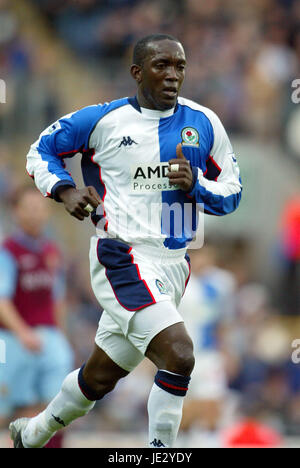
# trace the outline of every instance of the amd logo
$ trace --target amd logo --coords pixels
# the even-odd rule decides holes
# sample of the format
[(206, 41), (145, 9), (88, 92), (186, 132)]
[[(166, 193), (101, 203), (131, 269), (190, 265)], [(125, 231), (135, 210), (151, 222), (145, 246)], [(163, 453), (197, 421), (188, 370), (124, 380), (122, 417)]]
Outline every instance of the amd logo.
[(178, 190), (178, 185), (170, 185), (169, 180), (167, 176), (169, 166), (167, 162), (160, 162), (162, 163), (151, 164), (147, 164), (131, 167), (131, 191), (135, 193), (145, 193), (154, 192), (169, 191)]
[(168, 169), (168, 164), (163, 164), (165, 165), (158, 165), (155, 167), (148, 166), (144, 167), (140, 166), (137, 168), (135, 173), (133, 177), (135, 179), (141, 178), (146, 179), (150, 179), (154, 177), (157, 178), (167, 177)]

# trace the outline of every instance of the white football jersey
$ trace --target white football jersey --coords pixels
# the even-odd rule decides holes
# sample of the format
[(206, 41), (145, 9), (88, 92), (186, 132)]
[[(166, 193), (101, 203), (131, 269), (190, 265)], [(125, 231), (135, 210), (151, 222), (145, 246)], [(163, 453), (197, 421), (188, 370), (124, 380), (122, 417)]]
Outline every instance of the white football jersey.
[[(101, 105), (89, 106), (63, 117), (48, 127), (31, 147), (27, 157), (27, 170), (43, 195), (57, 199), (56, 190), (61, 185), (76, 186), (72, 176), (65, 170), (64, 159), (82, 153), (81, 163), (84, 183), (95, 187), (103, 202), (92, 215), (92, 219), (97, 228), (97, 236), (117, 238), (129, 244), (147, 244), (170, 250), (186, 248), (196, 234), (199, 208), (212, 215), (224, 215), (235, 210), (239, 204), (242, 188), (237, 161), (225, 130), (217, 116), (210, 110), (184, 98), (179, 98), (176, 107), (170, 110), (162, 111), (140, 108), (136, 97), (121, 99)], [(190, 162), (193, 174), (193, 184), (189, 194), (170, 184), (167, 176), (169, 159), (176, 158), (176, 146), (182, 142), (183, 153)]]

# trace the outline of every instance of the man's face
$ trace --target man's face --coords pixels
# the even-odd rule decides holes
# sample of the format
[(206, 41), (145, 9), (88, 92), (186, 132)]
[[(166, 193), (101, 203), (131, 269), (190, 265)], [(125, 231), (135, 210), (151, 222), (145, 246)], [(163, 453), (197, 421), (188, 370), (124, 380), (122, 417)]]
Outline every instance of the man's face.
[(34, 237), (38, 237), (41, 235), (49, 217), (48, 205), (46, 201), (40, 194), (33, 191), (26, 191), (24, 195), (19, 201), (16, 206), (14, 212), (17, 223), (20, 227), (25, 233)]
[(170, 109), (175, 106), (179, 92), (185, 76), (185, 70), (186, 62), (184, 50), (181, 44), (167, 39), (165, 40), (154, 42), (148, 44), (148, 52), (142, 66), (134, 72), (132, 66), (132, 73), (139, 85), (138, 94), (139, 102), (142, 107), (147, 107), (151, 109), (164, 110)]

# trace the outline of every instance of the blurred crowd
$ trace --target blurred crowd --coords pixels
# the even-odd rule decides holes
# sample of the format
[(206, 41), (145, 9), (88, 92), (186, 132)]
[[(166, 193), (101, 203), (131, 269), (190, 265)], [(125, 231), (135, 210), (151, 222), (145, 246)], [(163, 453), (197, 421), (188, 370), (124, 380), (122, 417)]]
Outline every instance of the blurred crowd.
[[(127, 0), (70, 0), (63, 2), (56, 0), (30, 0), (25, 7), (35, 6), (37, 16), (27, 17), (20, 8), (24, 2), (0, 1), (0, 59), (2, 78), (7, 79), (15, 104), (12, 118), (13, 126), (21, 131), (35, 129), (32, 117), (24, 124), (24, 116), (39, 115), (39, 121), (51, 121), (61, 109), (61, 94), (55, 74), (61, 68), (62, 56), (56, 50), (56, 45), (39, 41), (29, 28), (36, 28), (39, 20), (81, 60), (82, 68), (93, 70), (99, 100), (117, 98), (134, 92), (133, 84), (128, 72), (133, 44), (142, 35), (158, 31), (172, 34), (180, 39), (185, 47), (188, 60), (188, 72), (184, 92), (186, 96), (214, 109), (221, 117), (228, 129), (240, 132), (250, 131), (262, 137), (271, 136), (276, 137), (282, 130), (289, 108), (287, 96), (291, 95), (291, 83), (300, 72), (300, 9), (298, 0), (254, 0), (246, 4), (237, 0), (213, 0), (208, 4), (194, 0), (159, 1)], [(19, 4), (17, 8), (12, 8), (15, 3)], [(30, 24), (26, 26), (26, 17)]]
[[(54, 0), (43, 0), (34, 2), (43, 11), (56, 34), (83, 60), (84, 66), (93, 67), (95, 71), (109, 86), (107, 98), (121, 96), (131, 91), (132, 85), (127, 69), (131, 58), (132, 45), (142, 35), (156, 31), (167, 32), (179, 38), (184, 45), (188, 59), (188, 74), (185, 87), (185, 95), (215, 110), (223, 119), (228, 129), (239, 131), (252, 131), (263, 136), (276, 135), (285, 117), (286, 109), (286, 95), (290, 93), (291, 81), (299, 74), (300, 52), (300, 9), (297, 0), (254, 0), (246, 4), (237, 0), (213, 0), (208, 4), (194, 0), (161, 1), (123, 0), (69, 0), (65, 2)], [(17, 49), (13, 51), (15, 66), (28, 68), (27, 51)]]
[[(13, 221), (9, 214), (9, 203), (16, 187), (24, 182), (24, 154), (43, 128), (58, 117), (82, 106), (134, 94), (134, 84), (128, 73), (133, 43), (140, 37), (151, 32), (166, 32), (180, 39), (187, 51), (188, 69), (183, 95), (213, 109), (221, 118), (229, 132), (263, 140), (272, 139), (284, 145), (286, 123), (293, 108), (291, 100), (291, 82), (300, 75), (300, 3), (296, 0), (253, 0), (247, 3), (236, 0), (212, 0), (206, 3), (195, 0), (158, 1), (130, 0), (36, 0), (27, 1), (0, 0), (0, 76), (7, 84), (7, 104), (0, 104), (0, 240), (12, 229)], [(191, 436), (193, 430), (213, 432), (242, 417), (261, 419), (282, 433), (300, 435), (300, 366), (291, 361), (291, 342), (300, 335), (299, 316), (300, 195), (288, 199), (278, 217), (278, 232), (274, 234), (274, 247), (277, 253), (278, 283), (271, 285), (263, 281), (251, 266), (255, 248), (244, 238), (218, 238), (193, 256), (198, 267), (194, 272), (194, 278), (203, 294), (193, 299), (199, 314), (189, 316), (192, 308), (186, 307), (184, 313), (194, 330), (199, 330), (196, 353), (217, 353), (221, 363), (219, 371), (223, 386), (213, 399), (203, 392), (192, 394), (190, 410), (188, 403), (183, 424), (183, 431)], [(149, 363), (144, 363), (127, 379), (119, 383), (116, 391), (97, 404), (96, 411), (76, 424), (74, 428), (124, 430), (144, 430), (147, 424), (146, 402), (155, 371)], [(101, 310), (91, 290), (86, 256), (82, 259), (76, 246), (67, 253), (65, 260), (68, 314), (65, 331), (75, 351), (76, 366), (80, 366), (90, 353)], [(198, 410), (196, 418), (191, 418), (196, 403)], [(68, 233), (68, 222), (66, 217), (64, 228)], [(53, 236), (56, 229), (52, 220)]]

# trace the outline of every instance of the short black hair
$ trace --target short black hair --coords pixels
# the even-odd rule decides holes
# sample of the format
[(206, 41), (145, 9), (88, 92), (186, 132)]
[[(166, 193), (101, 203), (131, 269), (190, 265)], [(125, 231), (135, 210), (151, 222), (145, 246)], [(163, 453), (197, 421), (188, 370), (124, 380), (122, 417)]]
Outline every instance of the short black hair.
[(133, 52), (133, 63), (137, 65), (142, 66), (143, 62), (146, 57), (147, 53), (147, 48), (148, 44), (152, 42), (156, 42), (164, 40), (168, 40), (180, 43), (178, 39), (173, 36), (165, 34), (152, 34), (146, 36), (142, 38), (135, 44)]

